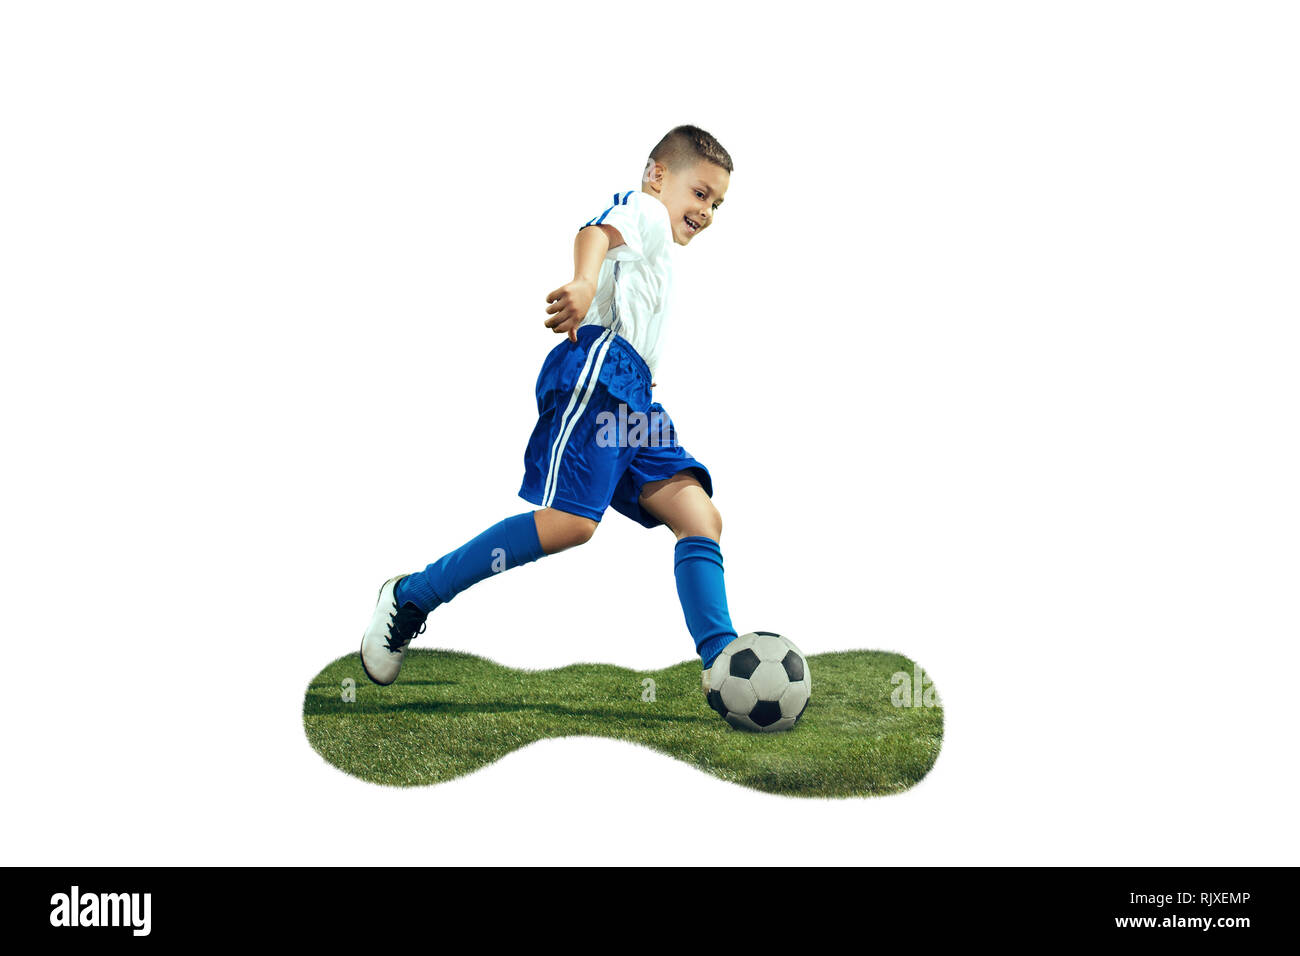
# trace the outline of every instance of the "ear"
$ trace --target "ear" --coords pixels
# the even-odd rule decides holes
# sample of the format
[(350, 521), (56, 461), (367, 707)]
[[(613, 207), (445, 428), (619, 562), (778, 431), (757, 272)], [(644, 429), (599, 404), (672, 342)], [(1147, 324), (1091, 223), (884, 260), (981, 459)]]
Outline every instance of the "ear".
[(661, 163), (656, 162), (653, 158), (649, 158), (643, 174), (643, 183), (649, 184), (655, 193), (662, 191), (663, 180), (666, 167)]

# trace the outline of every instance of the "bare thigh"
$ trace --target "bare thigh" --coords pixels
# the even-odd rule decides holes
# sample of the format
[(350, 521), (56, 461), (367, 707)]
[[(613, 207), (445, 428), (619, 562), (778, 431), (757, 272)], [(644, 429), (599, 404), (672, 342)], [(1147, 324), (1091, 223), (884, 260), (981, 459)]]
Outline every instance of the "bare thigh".
[(640, 506), (670, 528), (678, 539), (690, 536), (703, 536), (720, 542), (722, 526), (720, 513), (698, 480), (688, 471), (682, 471), (668, 479), (645, 483), (639, 499)]

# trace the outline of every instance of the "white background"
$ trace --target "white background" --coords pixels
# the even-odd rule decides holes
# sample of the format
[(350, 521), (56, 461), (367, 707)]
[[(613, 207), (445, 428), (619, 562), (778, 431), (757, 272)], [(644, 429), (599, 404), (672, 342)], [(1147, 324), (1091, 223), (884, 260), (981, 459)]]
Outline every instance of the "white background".
[[(0, 276), (3, 388), (4, 860), (17, 864), (113, 864), (569, 862), (714, 864), (707, 833), (782, 820), (801, 840), (731, 842), (725, 862), (1252, 864), (1296, 862), (1297, 469), (1297, 224), (1300, 219), (1297, 25), (1286, 3), (632, 4), (220, 3), (6, 4), (0, 18)], [(592, 738), (542, 742), (459, 781), (432, 788), (384, 789), (341, 774), (308, 747), (301, 724), (302, 693), (320, 667), (355, 648), (383, 579), (419, 567), (526, 504), (516, 497), (539, 363), (557, 339), (543, 327), (545, 294), (571, 276), (572, 233), (616, 190), (635, 188), (650, 145), (683, 121), (717, 134), (737, 164), (718, 223), (678, 257), (678, 304), (656, 393), (716, 480), (731, 608), (738, 628), (788, 632), (808, 651), (898, 649), (933, 673), (947, 708), (943, 753), (925, 782), (901, 796), (844, 802), (782, 799), (727, 784), (644, 748)], [(591, 660), (655, 669), (689, 657), (665, 529), (649, 533), (611, 512), (590, 546), (490, 581), (437, 612), (417, 646), (452, 646), (530, 669)]]

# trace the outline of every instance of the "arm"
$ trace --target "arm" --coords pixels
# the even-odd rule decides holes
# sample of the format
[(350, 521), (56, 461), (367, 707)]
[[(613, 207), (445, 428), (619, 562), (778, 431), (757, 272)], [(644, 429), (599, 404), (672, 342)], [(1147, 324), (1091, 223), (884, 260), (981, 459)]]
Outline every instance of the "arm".
[(544, 324), (557, 333), (568, 333), (570, 340), (576, 342), (576, 329), (588, 312), (595, 294), (600, 268), (608, 250), (623, 244), (622, 236), (614, 227), (603, 224), (584, 228), (579, 231), (574, 246), (575, 271), (573, 280), (548, 294), (547, 299), (549, 317)]

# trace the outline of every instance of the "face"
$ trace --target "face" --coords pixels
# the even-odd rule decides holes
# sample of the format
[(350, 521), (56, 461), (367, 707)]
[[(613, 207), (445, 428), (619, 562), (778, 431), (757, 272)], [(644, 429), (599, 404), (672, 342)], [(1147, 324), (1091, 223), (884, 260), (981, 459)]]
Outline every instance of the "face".
[(648, 186), (669, 210), (674, 240), (678, 245), (686, 245), (697, 235), (711, 225), (729, 185), (729, 173), (720, 166), (701, 160), (693, 166), (674, 171), (654, 162), (647, 166)]

